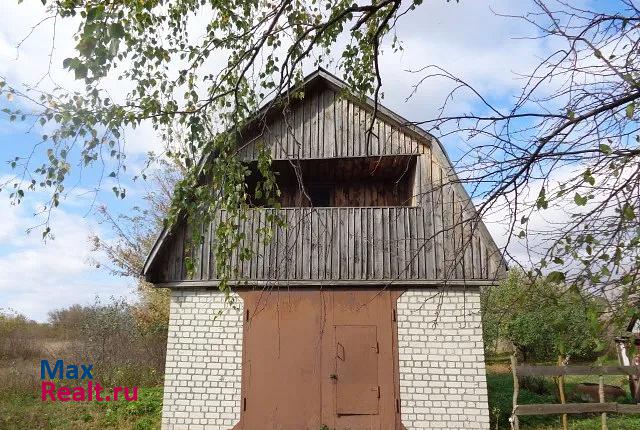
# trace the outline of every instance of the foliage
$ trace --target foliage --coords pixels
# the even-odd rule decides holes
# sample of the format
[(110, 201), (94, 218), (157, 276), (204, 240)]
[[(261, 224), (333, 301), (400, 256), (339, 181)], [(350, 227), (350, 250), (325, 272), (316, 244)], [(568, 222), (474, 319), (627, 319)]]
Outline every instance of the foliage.
[[(489, 370), (487, 374), (487, 381), (491, 423), (491, 429), (510, 430), (509, 418), (512, 410), (513, 392), (513, 380), (510, 372), (497, 372)], [(559, 416), (525, 416), (520, 418), (521, 428), (525, 430), (558, 430), (562, 429)], [(585, 415), (571, 415), (569, 419), (569, 428), (573, 430), (590, 430), (600, 428), (600, 415), (593, 416)], [(613, 415), (609, 414), (608, 419), (609, 428), (616, 429), (632, 430), (640, 427), (640, 418), (634, 415)], [(520, 389), (519, 403), (523, 404), (544, 403), (557, 403), (553, 394), (542, 395), (536, 394), (526, 389)], [(571, 380), (567, 385), (567, 390), (571, 392), (575, 384), (583, 381), (577, 380)]]
[(0, 309), (0, 360), (7, 359), (29, 359), (37, 356), (43, 352), (39, 340), (51, 336), (52, 332), (49, 326), (30, 320), (23, 315), (6, 310)]
[[(340, 58), (339, 66), (353, 91), (359, 94), (374, 94), (378, 100), (381, 82), (378, 61), (381, 43), (401, 16), (423, 2), (418, 0), (402, 5), (400, 0), (390, 0), (356, 3), (345, 0), (301, 2), (286, 0), (263, 2), (255, 0), (228, 1), (208, 0), (127, 0), (108, 3), (85, 0), (65, 0), (50, 2), (43, 0), (56, 23), (77, 19), (80, 25), (76, 35), (76, 55), (62, 63), (85, 86), (80, 93), (57, 88), (48, 94), (32, 88), (24, 89), (0, 79), (0, 92), (11, 100), (20, 99), (36, 110), (30, 113), (14, 107), (3, 109), (10, 120), (32, 120), (54, 130), (43, 137), (38, 145), (46, 149), (47, 163), (32, 170), (28, 159), (17, 158), (11, 161), (12, 166), (21, 170), (18, 180), (7, 182), (12, 200), (18, 204), (28, 191), (45, 190), (52, 196), (45, 210), (57, 207), (74, 163), (82, 167), (106, 165), (105, 173), (116, 181), (112, 192), (123, 199), (127, 192), (118, 180), (127, 169), (121, 138), (124, 130), (149, 121), (167, 143), (180, 140), (185, 146), (168, 150), (166, 156), (179, 158), (190, 170), (176, 186), (167, 224), (171, 225), (185, 215), (207, 221), (223, 208), (230, 216), (217, 228), (216, 271), (221, 278), (220, 289), (228, 293), (227, 280), (232, 273), (228, 258), (242, 238), (237, 227), (248, 209), (245, 184), (246, 166), (237, 156), (239, 138), (252, 115), (263, 104), (285, 110), (289, 97), (280, 97), (301, 80), (303, 67), (331, 62), (330, 57)], [(268, 151), (263, 150), (258, 158), (263, 181), (259, 186), (266, 202), (270, 202), (277, 191)], [(105, 89), (104, 80), (115, 77), (131, 84), (131, 89), (122, 100), (113, 99)], [(191, 35), (195, 17), (211, 16), (202, 30), (203, 37), (194, 39)], [(337, 40), (345, 33), (352, 39), (343, 46)], [(215, 156), (206, 163), (197, 163), (201, 156)], [(223, 59), (221, 66), (215, 66), (215, 56)], [(45, 224), (43, 238), (49, 234), (51, 228)], [(241, 251), (246, 259), (251, 251), (247, 248)], [(394, 38), (392, 48), (399, 48)]]
[(59, 337), (72, 342), (67, 350), (59, 353), (68, 359), (94, 364), (95, 376), (98, 380), (109, 385), (147, 385), (159, 383), (163, 375), (166, 350), (166, 336), (150, 332), (136, 323), (134, 307), (121, 300), (113, 300), (105, 305), (99, 301), (89, 306), (74, 305), (68, 308), (50, 312), (50, 322), (53, 329), (57, 332)]
[(510, 341), (525, 360), (541, 361), (546, 360), (554, 360), (560, 356), (566, 356), (576, 359), (591, 359), (604, 348), (604, 327), (600, 319), (603, 309), (602, 302), (592, 298), (585, 298), (576, 290), (540, 280), (532, 283), (527, 280), (523, 273), (512, 270), (508, 278), (498, 286), (483, 291), (483, 324), (485, 343), (489, 347), (502, 339)]
[(162, 400), (162, 389), (140, 387), (138, 401), (130, 402), (123, 400), (108, 403), (88, 402), (42, 402), (38, 396), (30, 393), (19, 392), (6, 393), (0, 396), (0, 428), (8, 430), (38, 429), (49, 430), (67, 429), (82, 430), (106, 429), (133, 430), (151, 430), (160, 428)]
[(95, 266), (106, 270), (112, 275), (132, 278), (137, 280), (140, 300), (132, 310), (139, 328), (160, 338), (166, 337), (169, 314), (169, 290), (154, 288), (142, 279), (141, 274), (145, 260), (161, 230), (165, 219), (170, 209), (174, 186), (184, 175), (185, 168), (177, 162), (160, 161), (158, 167), (150, 173), (147, 187), (143, 196), (144, 207), (135, 206), (127, 213), (115, 215), (103, 204), (97, 209), (102, 223), (109, 227), (114, 237), (107, 240), (102, 239), (97, 234), (91, 237), (94, 255), (93, 262)]

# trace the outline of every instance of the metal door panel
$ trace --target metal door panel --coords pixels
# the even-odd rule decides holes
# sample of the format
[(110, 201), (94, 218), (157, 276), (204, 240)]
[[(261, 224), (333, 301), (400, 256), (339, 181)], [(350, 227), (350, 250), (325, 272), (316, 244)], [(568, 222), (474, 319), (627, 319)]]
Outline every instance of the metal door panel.
[(378, 354), (377, 329), (375, 325), (357, 326), (340, 325), (335, 327), (336, 349), (336, 403), (338, 415), (375, 415), (379, 413), (379, 406), (380, 388), (378, 384)]

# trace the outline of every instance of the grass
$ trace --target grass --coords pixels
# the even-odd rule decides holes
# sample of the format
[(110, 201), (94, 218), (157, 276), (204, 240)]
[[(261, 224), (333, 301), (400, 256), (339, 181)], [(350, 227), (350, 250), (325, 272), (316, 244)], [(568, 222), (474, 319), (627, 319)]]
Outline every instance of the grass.
[(162, 397), (162, 387), (140, 388), (138, 401), (130, 402), (119, 400), (115, 402), (44, 402), (37, 396), (32, 393), (18, 392), (10, 392), (0, 393), (0, 429), (7, 430), (23, 430), (27, 429), (40, 430), (88, 430), (107, 429), (130, 430), (145, 430), (160, 429), (160, 424)]
[[(487, 379), (492, 430), (497, 429), (510, 429), (508, 419), (512, 409), (513, 382), (511, 372), (503, 366), (489, 366)], [(562, 429), (560, 416), (529, 416), (520, 418), (521, 430), (557, 430)], [(557, 403), (554, 393), (554, 388), (551, 378), (547, 378), (548, 394), (537, 394), (525, 389), (520, 390), (519, 404), (542, 403)], [(609, 415), (607, 421), (609, 430), (640, 430), (640, 416), (628, 415)], [(601, 427), (599, 415), (569, 415), (569, 429), (574, 430), (599, 430)], [(573, 376), (566, 378), (566, 392), (571, 393), (576, 384), (583, 382), (598, 382), (598, 377)], [(622, 386), (628, 389), (625, 378), (621, 376), (610, 376), (605, 378), (605, 383)], [(632, 402), (629, 396), (621, 402)]]
[[(0, 392), (0, 430), (91, 430), (106, 429), (129, 430), (151, 430), (160, 428), (162, 397), (162, 387), (151, 388), (140, 388), (138, 401), (130, 402), (122, 400), (115, 402), (42, 402), (36, 393), (23, 391)], [(510, 429), (508, 419), (511, 411), (513, 388), (512, 376), (507, 366), (497, 364), (489, 365), (487, 377), (492, 430)], [(521, 417), (521, 429), (526, 430), (561, 430), (560, 416)], [(539, 394), (523, 389), (519, 398), (520, 403), (556, 403), (551, 378), (546, 378), (548, 393)], [(608, 426), (609, 430), (640, 430), (640, 417), (631, 415), (625, 416), (608, 416)], [(574, 415), (569, 417), (569, 428), (573, 430), (600, 430), (600, 416), (578, 416)], [(566, 381), (568, 394), (579, 382), (597, 382), (597, 377), (568, 377)], [(606, 383), (627, 387), (624, 377), (612, 376), (606, 378)]]

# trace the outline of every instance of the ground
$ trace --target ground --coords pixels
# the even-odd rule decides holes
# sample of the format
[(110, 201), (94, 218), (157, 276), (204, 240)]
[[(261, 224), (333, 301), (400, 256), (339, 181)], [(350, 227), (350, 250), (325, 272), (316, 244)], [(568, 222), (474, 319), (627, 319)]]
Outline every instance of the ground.
[[(489, 364), (487, 368), (487, 377), (490, 413), (491, 413), (492, 429), (510, 429), (508, 419), (512, 409), (513, 393), (513, 380), (508, 364)], [(554, 394), (554, 387), (551, 378), (540, 378), (536, 381), (540, 384), (539, 391), (544, 394), (537, 394), (526, 389), (521, 389), (519, 398), (519, 402), (523, 404), (532, 403), (557, 403)], [(558, 430), (562, 429), (560, 416), (530, 416), (520, 418), (521, 430)], [(574, 430), (597, 430), (601, 429), (600, 415), (569, 415), (569, 429)], [(613, 416), (608, 415), (608, 430), (635, 430), (640, 429), (640, 416), (636, 415)], [(582, 382), (598, 382), (598, 376), (568, 376), (566, 380), (566, 392), (571, 393), (575, 385)], [(604, 383), (623, 387), (628, 393), (628, 384), (625, 376), (607, 376)], [(627, 393), (627, 397), (619, 400), (620, 402), (633, 403), (631, 398)], [(569, 401), (580, 402), (569, 394)]]
[[(141, 388), (138, 402), (123, 401), (104, 403), (42, 402), (40, 398), (31, 393), (21, 392), (5, 392), (0, 395), (0, 430), (23, 430), (27, 429), (52, 430), (96, 430), (100, 429), (135, 430), (146, 430), (159, 429), (161, 412), (162, 387)], [(511, 410), (513, 385), (511, 374), (506, 365), (488, 365), (488, 380), (490, 407), (492, 418), (492, 430), (510, 429), (507, 420)], [(552, 430), (561, 429), (559, 417), (524, 417), (521, 421), (523, 430)], [(610, 416), (608, 420), (608, 430), (640, 430), (640, 416), (628, 416)], [(599, 416), (569, 416), (569, 426), (570, 430), (597, 430), (601, 428)], [(553, 393), (537, 394), (527, 390), (522, 390), (520, 399), (521, 403), (555, 402)], [(597, 382), (596, 378), (572, 377), (567, 380), (568, 392), (578, 382)], [(606, 383), (624, 386), (624, 377), (608, 377)], [(552, 388), (551, 382), (541, 383), (541, 391)]]
[(162, 399), (162, 388), (157, 386), (152, 388), (142, 388), (139, 393), (139, 400), (134, 402), (121, 401), (104, 403), (92, 402), (44, 402), (38, 397), (30, 393), (6, 393), (0, 394), (0, 429), (5, 430), (96, 430), (101, 429), (136, 430), (151, 430), (160, 428), (160, 422)]

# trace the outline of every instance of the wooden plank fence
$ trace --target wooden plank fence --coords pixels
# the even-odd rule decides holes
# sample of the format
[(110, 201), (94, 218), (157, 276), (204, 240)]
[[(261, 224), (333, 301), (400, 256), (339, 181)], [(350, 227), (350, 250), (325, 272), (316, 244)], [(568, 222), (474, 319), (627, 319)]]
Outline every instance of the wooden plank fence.
[[(606, 402), (604, 392), (604, 375), (640, 375), (640, 366), (567, 366), (563, 365), (553, 366), (538, 366), (526, 365), (518, 366), (516, 358), (511, 356), (511, 365), (514, 385), (513, 402), (513, 409), (511, 419), (511, 429), (519, 430), (519, 416), (536, 415), (563, 415), (563, 426), (566, 430), (566, 414), (601, 413), (601, 430), (607, 430), (607, 413), (626, 414), (640, 414), (640, 404), (621, 404), (613, 402)], [(551, 404), (528, 404), (524, 405), (518, 404), (519, 388), (518, 377), (523, 376), (563, 377), (567, 375), (590, 375), (599, 376), (599, 403), (571, 403)]]

